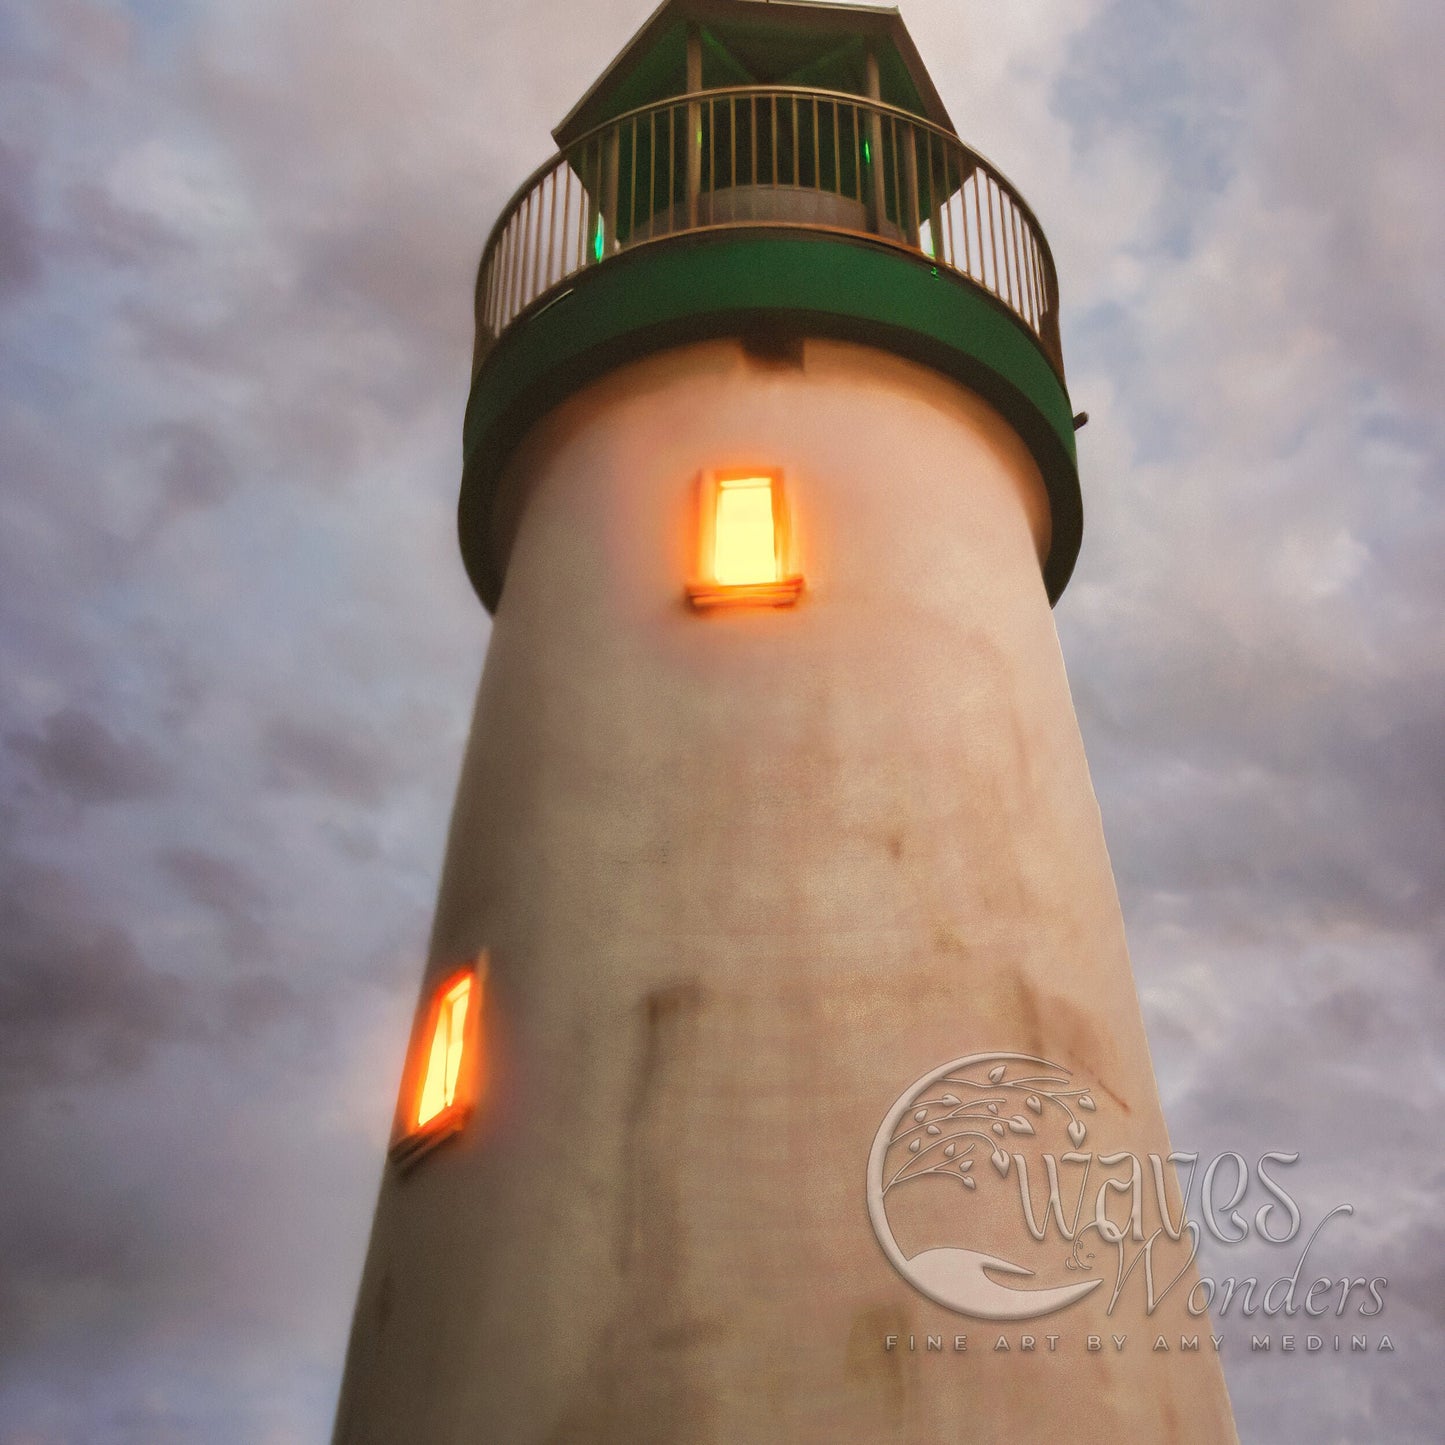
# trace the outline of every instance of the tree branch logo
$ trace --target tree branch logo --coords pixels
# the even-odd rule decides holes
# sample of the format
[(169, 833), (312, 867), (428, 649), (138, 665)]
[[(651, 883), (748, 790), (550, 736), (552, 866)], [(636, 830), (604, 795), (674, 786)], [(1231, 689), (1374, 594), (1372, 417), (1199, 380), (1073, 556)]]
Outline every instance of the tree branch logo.
[[(921, 1294), (952, 1311), (984, 1320), (1023, 1321), (1064, 1310), (1109, 1283), (1112, 1290), (1098, 1298), (1109, 1318), (1130, 1289), (1149, 1317), (1175, 1290), (1187, 1317), (1240, 1316), (1373, 1319), (1383, 1312), (1386, 1277), (1307, 1271), (1310, 1253), (1328, 1223), (1355, 1214), (1350, 1203), (1336, 1204), (1303, 1239), (1293, 1268), (1264, 1284), (1259, 1274), (1218, 1278), (1193, 1271), (1205, 1231), (1217, 1246), (1285, 1247), (1303, 1238), (1304, 1215), (1277, 1172), (1298, 1162), (1298, 1152), (1265, 1151), (1251, 1167), (1237, 1151), (1221, 1152), (1200, 1171), (1198, 1153), (1096, 1153), (1088, 1135), (1099, 1105), (1063, 1066), (1027, 1053), (972, 1054), (934, 1069), (913, 1083), (892, 1105), (874, 1137), (868, 1163), (867, 1200), (871, 1226), (890, 1264)], [(1266, 1197), (1249, 1219), (1238, 1208), (1255, 1187)], [(961, 1231), (973, 1247), (936, 1243)], [(1351, 1349), (1367, 1348), (1365, 1336), (1350, 1334)], [(1394, 1349), (1386, 1335), (1378, 1348)]]
[[(957, 1312), (988, 1320), (1024, 1320), (1056, 1312), (1085, 1297), (1105, 1281), (1100, 1277), (1043, 1288), (1003, 1283), (992, 1276), (1031, 1279), (1036, 1271), (997, 1255), (959, 1247), (934, 1247), (906, 1257), (887, 1213), (891, 1198), (908, 1185), (930, 1178), (954, 1180), (965, 1195), (973, 1196), (990, 1167), (1003, 1180), (1014, 1167), (1025, 1168), (1022, 1156), (1010, 1153), (1011, 1146), (1058, 1132), (1075, 1151), (1087, 1141), (1087, 1119), (1098, 1107), (1089, 1089), (1072, 1086), (1069, 1071), (1044, 1059), (1017, 1053), (975, 1054), (949, 1063), (917, 1079), (892, 1106), (875, 1136), (868, 1164), (867, 1197), (871, 1223), (883, 1251), (898, 1272), (926, 1297)], [(1087, 1270), (1093, 1254), (1082, 1253), (1076, 1230), (1066, 1269)], [(1026, 1182), (1020, 1181), (1023, 1198), (1028, 1199)]]

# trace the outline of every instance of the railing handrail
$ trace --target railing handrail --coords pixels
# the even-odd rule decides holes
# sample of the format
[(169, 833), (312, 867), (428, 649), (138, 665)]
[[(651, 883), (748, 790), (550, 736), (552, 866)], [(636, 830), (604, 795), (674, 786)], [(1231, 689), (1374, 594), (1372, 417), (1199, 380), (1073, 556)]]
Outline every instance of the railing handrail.
[(901, 119), (918, 129), (929, 131), (967, 154), (1005, 186), (1032, 222), (1046, 248), (1047, 242), (1038, 219), (1027, 202), (999, 168), (980, 152), (963, 141), (952, 131), (907, 109), (865, 96), (816, 87), (768, 85), (740, 85), (709, 88), (694, 92), (684, 92), (633, 108), (597, 124), (537, 166), (515, 190), (502, 210), (483, 248), (485, 254), (511, 209), (561, 157), (585, 146), (609, 130), (646, 113), (687, 103), (732, 96), (790, 95), (807, 96), (835, 102), (842, 101)]
[[(540, 191), (560, 166), (595, 149), (600, 159), (603, 140), (619, 136), (630, 124), (635, 145), (638, 122), (686, 106), (715, 107), (722, 102), (782, 99), (840, 106), (905, 125), (917, 134), (931, 137), (958, 159), (961, 174), (960, 191), (971, 175), (980, 171), (1003, 193), (1026, 225), (1029, 241), (1040, 253), (1046, 305), (1039, 307), (1035, 298), (1034, 318), (999, 291), (996, 254), (993, 287), (982, 278), (982, 257), (978, 276), (946, 259), (942, 264), (990, 293), (1028, 326), (1056, 369), (1063, 373), (1057, 350), (1056, 319), (1057, 284), (1055, 264), (1047, 238), (1033, 210), (1014, 185), (993, 163), (947, 128), (903, 108), (865, 96), (816, 87), (779, 85), (735, 85), (685, 92), (638, 106), (598, 123), (537, 166), (514, 190), (488, 234), (479, 266), (475, 298), (480, 328), (482, 289), (494, 251), (529, 198)], [(910, 242), (901, 243), (876, 231), (857, 231), (818, 223), (753, 221), (759, 225), (779, 225), (863, 235), (896, 245), (938, 264), (941, 258)], [(524, 312), (590, 263), (584, 261), (528, 299), (498, 328), (497, 336)], [(717, 224), (691, 224), (645, 240), (658, 240), (695, 231), (717, 229)], [(844, 195), (817, 185), (807, 187), (796, 184), (791, 188)], [(1051, 338), (1045, 335), (1046, 316), (1054, 330)], [(790, 189), (773, 180), (767, 189)], [(863, 200), (861, 175), (858, 179), (860, 195), (849, 199)], [(720, 188), (712, 187), (705, 194), (716, 194)], [(937, 252), (940, 238), (931, 237)], [(990, 235), (995, 221), (990, 213)]]

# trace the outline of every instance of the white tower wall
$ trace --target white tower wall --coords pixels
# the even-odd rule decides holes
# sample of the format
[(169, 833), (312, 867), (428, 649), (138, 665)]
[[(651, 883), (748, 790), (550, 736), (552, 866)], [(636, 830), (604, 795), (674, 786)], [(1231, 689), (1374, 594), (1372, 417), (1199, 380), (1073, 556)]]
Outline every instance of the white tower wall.
[[(864, 1171), (874, 1133), (899, 1092), (935, 1065), (983, 1050), (1010, 1050), (1054, 1060), (1096, 1086), (1091, 1148), (1168, 1153), (1106, 848), (1040, 571), (1050, 524), (1039, 472), (1019, 439), (985, 403), (932, 371), (860, 346), (808, 341), (802, 367), (757, 359), (732, 341), (654, 355), (586, 388), (537, 425), (508, 465), (516, 528), (457, 801), (424, 995), (457, 965), (486, 950), (487, 1093), (467, 1129), (406, 1172), (387, 1166), (336, 1430), (342, 1443), (581, 1442), (1221, 1442), (1235, 1439), (1207, 1321), (1186, 1315), (1180, 1285), (1152, 1317), (1106, 1318), (1103, 1288), (1060, 1314), (1019, 1327), (973, 1321), (926, 1300), (891, 1267), (868, 1225)], [(704, 468), (782, 467), (806, 587), (797, 606), (694, 612), (683, 595), (694, 565), (696, 477)], [(1019, 1204), (996, 1178), (967, 1201), (982, 1235), (998, 1240)], [(920, 1228), (963, 1206), (961, 1193), (920, 1198)], [(1202, 1355), (1152, 1352), (1153, 1337), (1204, 1336)], [(1128, 1332), (1130, 1347), (1090, 1355), (1084, 1336)], [(1037, 1359), (1017, 1357), (1020, 1331), (1039, 1337)], [(928, 1333), (949, 1341), (944, 1354), (922, 1352)], [(915, 1333), (920, 1351), (884, 1346)]]

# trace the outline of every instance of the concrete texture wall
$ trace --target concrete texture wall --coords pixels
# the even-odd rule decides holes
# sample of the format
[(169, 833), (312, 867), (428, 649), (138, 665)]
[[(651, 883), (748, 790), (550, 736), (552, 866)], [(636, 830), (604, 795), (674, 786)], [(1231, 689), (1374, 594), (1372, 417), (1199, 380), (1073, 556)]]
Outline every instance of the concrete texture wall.
[[(336, 1426), (339, 1442), (665, 1442), (1232, 1441), (1235, 1437), (1207, 1323), (1186, 1313), (1187, 1247), (1155, 1256), (1161, 1283), (1185, 1266), (1183, 1282), (1147, 1317), (1137, 1277), (1111, 1317), (1109, 1282), (1069, 1309), (1023, 1326), (988, 1325), (933, 1304), (893, 1269), (869, 1226), (864, 1171), (875, 1132), (899, 1093), (934, 1066), (982, 1050), (1018, 1051), (1054, 1061), (1093, 1088), (1092, 1150), (1168, 1153), (1103, 835), (1039, 569), (1049, 524), (1038, 472), (1021, 443), (983, 402), (932, 372), (858, 346), (808, 342), (801, 366), (753, 358), (736, 342), (677, 349), (625, 368), (568, 401), (534, 430), (509, 467), (516, 531), (461, 778), (425, 989), (482, 949), (489, 953), (487, 1097), (465, 1131), (405, 1173), (387, 1168)], [(795, 608), (694, 613), (683, 597), (694, 562), (694, 484), (705, 467), (783, 467), (806, 590)], [(1054, 1284), (1068, 1246), (1028, 1256), (1014, 1186), (980, 1161), (979, 1189), (916, 1183), (898, 1222), (912, 1249), (949, 1240), (1023, 1259)], [(1128, 1334), (1129, 1347), (1088, 1353), (1087, 1334)], [(1201, 1354), (1149, 1347), (1182, 1334), (1204, 1336)]]

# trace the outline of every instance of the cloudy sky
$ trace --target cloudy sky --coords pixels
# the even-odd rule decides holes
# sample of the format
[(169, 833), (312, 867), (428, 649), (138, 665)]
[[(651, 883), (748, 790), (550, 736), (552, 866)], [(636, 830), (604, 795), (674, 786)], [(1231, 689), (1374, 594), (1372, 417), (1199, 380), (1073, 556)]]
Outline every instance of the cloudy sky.
[[(0, 1445), (278, 1445), (326, 1438), (486, 627), (455, 552), (454, 519), (475, 265), (486, 229), (517, 181), (550, 153), (549, 130), (647, 14), (650, 0), (246, 0), (0, 0)], [(1109, 834), (1166, 1107), (1181, 1148), (1299, 1151), (1290, 1183), (1310, 1225), (1344, 1201), (1310, 1258), (1321, 1274), (1383, 1275), (1395, 1356), (1234, 1359), (1228, 1375), (1246, 1442), (1433, 1442), (1445, 1404), (1445, 1179), (1439, 1118), (1445, 1090), (1445, 447), (1445, 288), (1439, 284), (1445, 11), (1425, 0), (903, 0), (902, 10), (964, 137), (1000, 163), (1038, 212), (1059, 262), (1071, 392), (1094, 419), (1081, 436), (1086, 545), (1057, 619)], [(1265, 1251), (1259, 1270), (1288, 1273), (1296, 1254)]]

